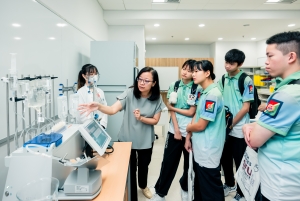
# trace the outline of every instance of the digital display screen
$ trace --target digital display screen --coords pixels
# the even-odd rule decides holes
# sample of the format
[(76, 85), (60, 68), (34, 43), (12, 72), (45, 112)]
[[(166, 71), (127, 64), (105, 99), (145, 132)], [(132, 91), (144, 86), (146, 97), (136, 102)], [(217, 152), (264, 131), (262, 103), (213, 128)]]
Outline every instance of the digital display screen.
[(101, 148), (105, 148), (103, 147), (107, 139), (107, 135), (104, 133), (104, 129), (101, 129), (100, 126), (102, 126), (98, 124), (94, 121), (92, 121), (86, 128), (87, 131), (90, 135)]

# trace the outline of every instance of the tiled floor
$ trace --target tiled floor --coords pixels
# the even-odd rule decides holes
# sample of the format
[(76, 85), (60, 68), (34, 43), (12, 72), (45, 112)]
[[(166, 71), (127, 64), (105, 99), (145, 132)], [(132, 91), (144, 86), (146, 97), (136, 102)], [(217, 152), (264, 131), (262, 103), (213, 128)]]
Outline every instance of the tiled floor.
[[(149, 167), (148, 180), (148, 187), (152, 190), (150, 191), (154, 191), (154, 186), (158, 178), (160, 171), (163, 154), (164, 149), (165, 139), (162, 135), (162, 127), (160, 126), (155, 126), (155, 133), (159, 135), (159, 139), (155, 141), (153, 150), (152, 159)], [(183, 158), (182, 158), (175, 177), (172, 184), (168, 194), (166, 197), (166, 201), (181, 201), (180, 190), (179, 180), (182, 174), (183, 170), (183, 163), (182, 165)], [(142, 193), (140, 189), (138, 191), (138, 197), (139, 201), (146, 201), (148, 200)], [(227, 201), (231, 201), (233, 197), (236, 193), (234, 192), (228, 195), (225, 200)]]

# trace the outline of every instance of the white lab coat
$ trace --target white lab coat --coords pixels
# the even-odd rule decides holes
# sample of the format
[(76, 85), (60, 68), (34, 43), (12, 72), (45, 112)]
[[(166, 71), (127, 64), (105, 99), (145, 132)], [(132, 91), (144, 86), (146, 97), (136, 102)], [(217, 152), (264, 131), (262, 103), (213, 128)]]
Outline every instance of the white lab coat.
[[(89, 93), (89, 88), (85, 85), (79, 89), (77, 93), (79, 97), (79, 104), (88, 103), (94, 102), (93, 101), (93, 93), (92, 89)], [(96, 93), (97, 93), (95, 97), (95, 102), (98, 102), (104, 105), (107, 105), (106, 99), (105, 98), (104, 93), (100, 88), (96, 88)], [(76, 116), (77, 123), (83, 123), (88, 120), (93, 118), (93, 113), (89, 114), (91, 115), (86, 116), (86, 114), (84, 113), (80, 115), (80, 114), (79, 110)], [(107, 128), (107, 124), (108, 120), (107, 114), (105, 114), (97, 110), (98, 111), (94, 111), (99, 115), (100, 124), (106, 128)]]

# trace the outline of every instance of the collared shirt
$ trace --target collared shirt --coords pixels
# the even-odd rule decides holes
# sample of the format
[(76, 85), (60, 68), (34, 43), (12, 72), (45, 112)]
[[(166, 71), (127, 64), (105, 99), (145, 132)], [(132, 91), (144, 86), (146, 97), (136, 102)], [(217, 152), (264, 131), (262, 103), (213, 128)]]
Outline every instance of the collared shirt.
[(268, 98), (266, 110), (262, 114), (258, 122), (259, 125), (276, 133), (266, 142), (266, 143), (259, 148), (258, 158), (261, 180), (261, 190), (263, 195), (270, 200), (300, 200), (300, 195), (299, 191), (300, 187), (300, 85), (288, 85), (289, 82), (296, 79), (300, 79), (300, 70), (281, 81), (275, 88), (275, 92)]
[[(193, 81), (192, 81), (185, 85), (181, 79), (179, 86), (177, 90), (177, 103), (173, 106), (176, 108), (189, 110), (188, 109), (192, 106), (188, 104), (188, 97), (191, 93), (191, 90), (193, 83)], [(191, 123), (193, 116), (185, 116), (181, 114), (177, 113), (175, 113), (179, 129), (182, 136), (185, 137), (187, 136), (186, 128), (189, 123)], [(170, 86), (168, 92), (167, 97), (169, 100), (170, 95), (174, 90), (175, 82), (172, 82)], [(169, 126), (169, 132), (173, 134), (175, 133), (174, 125), (171, 119)], [(196, 94), (197, 88), (194, 93), (193, 91), (192, 93), (195, 94)], [(199, 85), (198, 88), (201, 88)]]
[[(77, 93), (79, 97), (79, 104), (88, 103), (94, 102), (93, 101), (93, 91), (90, 91), (88, 87), (85, 85), (79, 89)], [(96, 91), (95, 102), (98, 102), (104, 105), (107, 105), (106, 99), (105, 98), (104, 93), (101, 89), (96, 87)], [(77, 124), (78, 123), (83, 123), (86, 121), (94, 118), (92, 113), (89, 115), (87, 117), (85, 113), (81, 114), (80, 114), (78, 110), (76, 117)], [(106, 128), (107, 128), (107, 124), (108, 120), (107, 114), (105, 114), (97, 110), (96, 112), (95, 110), (95, 114), (98, 114), (98, 119), (100, 120), (100, 124)]]
[[(219, 86), (223, 91), (224, 105), (229, 107), (230, 110), (233, 115), (233, 117), (235, 117), (242, 107), (244, 102), (250, 102), (254, 100), (254, 94), (253, 83), (252, 79), (248, 76), (245, 78), (244, 83), (244, 91), (242, 96), (241, 93), (240, 94), (238, 83), (239, 78), (243, 72), (241, 69), (240, 72), (236, 75), (232, 77), (230, 77), (227, 72), (225, 75), (224, 89), (222, 84), (222, 80), (218, 81)], [(229, 135), (239, 138), (243, 138), (244, 137), (242, 131), (242, 126), (250, 122), (250, 118), (248, 112), (233, 128), (230, 134)]]
[(222, 94), (216, 84), (210, 84), (201, 94), (197, 106), (195, 122), (198, 122), (200, 118), (210, 121), (204, 131), (193, 132), (192, 139), (192, 143), (194, 154), (194, 158), (197, 163), (201, 166), (208, 168), (215, 168), (219, 166), (225, 140), (225, 115), (224, 104)]

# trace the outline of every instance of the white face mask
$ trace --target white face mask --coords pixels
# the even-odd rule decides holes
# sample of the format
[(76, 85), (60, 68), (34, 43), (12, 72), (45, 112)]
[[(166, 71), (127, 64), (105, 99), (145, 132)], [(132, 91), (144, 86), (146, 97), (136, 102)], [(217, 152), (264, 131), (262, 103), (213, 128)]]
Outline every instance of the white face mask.
[(98, 81), (98, 75), (93, 75), (95, 76), (89, 76), (88, 80), (90, 84), (96, 84)]

